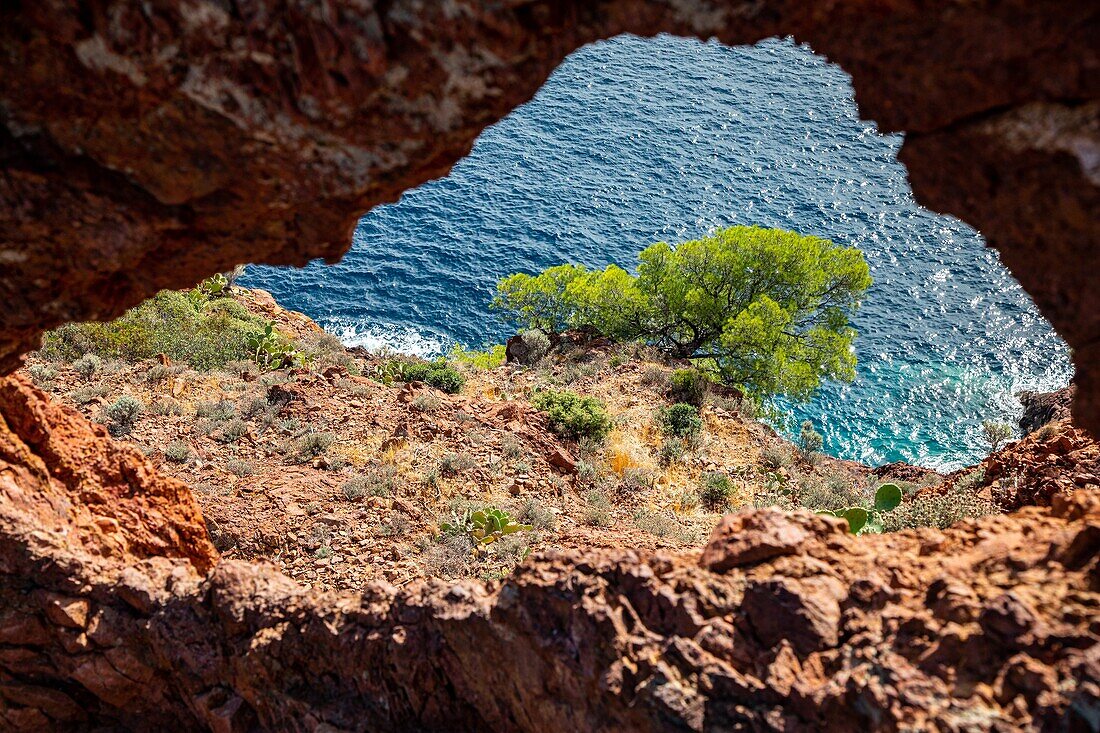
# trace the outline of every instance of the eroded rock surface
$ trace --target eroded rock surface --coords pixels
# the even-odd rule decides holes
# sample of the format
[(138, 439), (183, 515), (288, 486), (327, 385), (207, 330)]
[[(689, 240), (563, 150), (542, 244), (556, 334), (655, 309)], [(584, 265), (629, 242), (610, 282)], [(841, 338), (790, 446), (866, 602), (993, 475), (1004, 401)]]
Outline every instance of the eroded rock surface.
[[(551, 552), (531, 559), (504, 583), (421, 581), (399, 589), (376, 582), (357, 595), (305, 591), (269, 565), (224, 560), (206, 573), (212, 555), (197, 513), (180, 512), (153, 525), (175, 528), (154, 541), (130, 533), (109, 552), (85, 538), (84, 517), (100, 510), (99, 490), (63, 481), (47, 447), (25, 444), (28, 450), (0, 457), (0, 524), (0, 727), (12, 730), (67, 730), (116, 725), (136, 729), (247, 731), (252, 730), (649, 730), (1088, 729), (1100, 712), (1100, 495), (1086, 491), (1054, 498), (1051, 506), (935, 530), (852, 538), (839, 521), (802, 513), (776, 518), (770, 509), (727, 516), (702, 555), (618, 550)], [(0, 413), (37, 413), (42, 428), (72, 420), (72, 413), (45, 405), (40, 393), (8, 378), (0, 390)], [(145, 459), (133, 452), (122, 452), (90, 428), (83, 454), (90, 463), (113, 462), (125, 475), (141, 475)], [(171, 487), (145, 483), (114, 499), (118, 514)], [(17, 495), (12, 489), (39, 460), (48, 468), (31, 486), (51, 488)]]
[(1096, 224), (1100, 187), (1096, 166), (1100, 120), (1100, 13), (1094, 3), (1023, 0), (967, 3), (846, 0), (834, 3), (653, 0), (537, 0), (519, 3), (266, 0), (229, 4), (211, 1), (145, 3), (62, 0), (49, 3), (7, 3), (0, 12), (0, 227), (0, 371), (10, 371), (43, 330), (70, 320), (108, 318), (164, 287), (182, 287), (242, 261), (301, 264), (313, 258), (335, 259), (347, 249), (357, 216), (424, 181), (445, 174), (483, 128), (531, 97), (563, 56), (584, 43), (618, 34), (669, 32), (739, 44), (793, 34), (852, 73), (861, 113), (888, 131), (908, 131), (902, 154), (920, 202), (976, 224), (1075, 350), (1080, 388), (1079, 422), (1085, 428), (1100, 428), (1100, 389), (1092, 367), (1100, 337), (1100, 306), (1090, 279), (1100, 266)]

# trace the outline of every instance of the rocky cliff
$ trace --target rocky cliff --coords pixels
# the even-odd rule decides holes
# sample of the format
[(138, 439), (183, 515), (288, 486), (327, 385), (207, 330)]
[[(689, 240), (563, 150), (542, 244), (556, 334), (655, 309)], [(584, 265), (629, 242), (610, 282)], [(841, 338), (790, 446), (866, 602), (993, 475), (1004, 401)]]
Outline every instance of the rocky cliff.
[[(117, 468), (128, 484), (104, 509), (97, 489), (67, 480), (67, 463), (46, 444), (7, 439), (0, 469), (5, 496), (0, 515), (0, 721), (11, 730), (167, 727), (174, 730), (457, 730), (489, 727), (507, 730), (708, 730), (1089, 729), (1099, 716), (1100, 499), (1094, 491), (1056, 497), (1051, 507), (962, 523), (952, 528), (852, 538), (838, 519), (754, 509), (725, 517), (702, 555), (600, 550), (549, 553), (535, 558), (502, 583), (425, 581), (399, 590), (382, 582), (345, 596), (306, 591), (269, 566), (225, 560), (204, 573), (214, 555), (185, 496), (156, 502), (172, 515), (149, 515), (148, 504), (177, 486), (150, 476), (142, 457), (120, 453), (102, 433), (85, 429), (67, 441), (84, 465)], [(0, 385), (4, 419), (29, 435), (60, 432), (72, 415), (46, 405), (42, 393), (10, 377)]]

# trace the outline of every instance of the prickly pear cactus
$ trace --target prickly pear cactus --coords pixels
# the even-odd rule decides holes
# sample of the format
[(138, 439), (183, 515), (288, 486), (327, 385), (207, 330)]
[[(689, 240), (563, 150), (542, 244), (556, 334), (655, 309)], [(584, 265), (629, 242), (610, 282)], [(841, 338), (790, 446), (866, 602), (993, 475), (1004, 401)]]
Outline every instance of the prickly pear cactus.
[(886, 483), (879, 486), (875, 495), (873, 508), (851, 507), (834, 511), (824, 510), (816, 513), (833, 516), (847, 520), (850, 534), (877, 534), (883, 532), (883, 525), (881, 515), (896, 508), (901, 503), (903, 496), (901, 489), (894, 483)]
[(445, 533), (452, 534), (467, 534), (478, 545), (488, 545), (507, 535), (522, 531), (530, 531), (534, 526), (518, 523), (506, 512), (494, 507), (487, 507), (477, 511), (468, 511), (461, 515), (452, 515), (451, 520), (441, 523), (440, 530)]

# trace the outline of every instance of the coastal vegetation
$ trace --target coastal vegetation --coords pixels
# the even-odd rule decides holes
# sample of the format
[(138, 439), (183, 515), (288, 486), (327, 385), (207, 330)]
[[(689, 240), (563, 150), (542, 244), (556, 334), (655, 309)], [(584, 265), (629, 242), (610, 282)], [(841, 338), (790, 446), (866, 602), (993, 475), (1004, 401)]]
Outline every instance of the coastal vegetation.
[(106, 359), (137, 361), (161, 356), (203, 371), (219, 368), (236, 361), (252, 361), (266, 369), (292, 366), (308, 358), (304, 347), (232, 298), (226, 297), (229, 291), (225, 276), (214, 276), (190, 291), (163, 291), (110, 322), (71, 323), (45, 334), (40, 352), (47, 358), (71, 361), (83, 376), (90, 378)]
[(573, 263), (552, 267), (536, 275), (514, 274), (500, 281), (491, 307), (516, 326), (555, 334), (568, 329), (592, 331), (621, 342), (639, 341), (656, 347), (672, 357), (693, 360), (723, 381), (762, 399), (779, 395), (798, 400), (808, 399), (824, 380), (851, 381), (856, 361), (852, 344), (855, 334), (849, 323), (871, 281), (868, 265), (857, 248), (839, 246), (826, 239), (780, 230), (738, 225), (674, 246), (661, 241), (640, 252), (635, 275), (614, 264), (597, 271)]
[[(160, 469), (194, 486), (219, 549), (244, 557), (270, 557), (270, 547), (282, 547), (277, 561), (296, 578), (327, 587), (345, 587), (376, 576), (399, 582), (417, 575), (503, 577), (533, 549), (585, 546), (594, 540), (641, 548), (696, 546), (708, 536), (720, 513), (752, 505), (835, 512), (863, 532), (949, 524), (998, 510), (980, 491), (988, 484), (980, 469), (954, 479), (916, 468), (910, 482), (874, 476), (869, 468), (825, 456), (820, 435), (810, 423), (790, 442), (760, 424), (754, 398), (730, 387), (707, 358), (687, 367), (657, 343), (549, 336), (539, 329), (523, 332), (533, 364), (503, 364), (504, 348), (454, 352), (445, 360), (347, 351), (309, 321), (247, 291), (218, 283), (195, 291), (162, 294), (116, 323), (73, 327), (48, 335), (43, 349), (31, 357), (26, 371), (39, 385), (147, 454)], [(258, 344), (275, 338), (294, 360), (273, 360)], [(227, 315), (234, 321), (215, 347), (205, 333)], [(889, 508), (877, 495), (893, 484), (903, 493), (901, 502)], [(199, 339), (190, 345), (163, 330), (178, 324)]]

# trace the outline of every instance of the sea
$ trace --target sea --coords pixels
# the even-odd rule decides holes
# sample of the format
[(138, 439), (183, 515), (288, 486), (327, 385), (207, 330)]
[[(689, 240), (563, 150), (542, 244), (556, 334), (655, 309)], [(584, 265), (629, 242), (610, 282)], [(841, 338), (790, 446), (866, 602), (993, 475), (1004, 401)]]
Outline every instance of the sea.
[(302, 269), (249, 266), (241, 284), (268, 289), (284, 306), (305, 312), (348, 344), (427, 356), (446, 353), (456, 344), (477, 348), (506, 340), (511, 330), (487, 309), (498, 279), (514, 272), (535, 272), (566, 261), (600, 267), (613, 262), (632, 270), (639, 250), (656, 241), (680, 242), (732, 224), (753, 224), (820, 236), (863, 250), (875, 281), (855, 318), (858, 377), (849, 384), (827, 384), (806, 404), (779, 403), (778, 427), (793, 431), (808, 418), (824, 436), (826, 453), (871, 464), (900, 460), (949, 470), (979, 460), (985, 453), (980, 426), (984, 419), (1014, 422), (1020, 413), (1016, 392), (1066, 386), (1073, 374), (1068, 349), (976, 230), (954, 218), (929, 212), (914, 201), (904, 168), (896, 158), (903, 136), (883, 134), (858, 116), (849, 75), (807, 47), (782, 38), (743, 48), (663, 36), (652, 39), (623, 36), (581, 48), (566, 59), (532, 100), (481, 134), (469, 155), (455, 165), (449, 175), (406, 192), (399, 202), (369, 210), (358, 223), (350, 253), (335, 267), (316, 262)]

